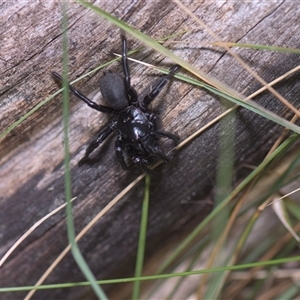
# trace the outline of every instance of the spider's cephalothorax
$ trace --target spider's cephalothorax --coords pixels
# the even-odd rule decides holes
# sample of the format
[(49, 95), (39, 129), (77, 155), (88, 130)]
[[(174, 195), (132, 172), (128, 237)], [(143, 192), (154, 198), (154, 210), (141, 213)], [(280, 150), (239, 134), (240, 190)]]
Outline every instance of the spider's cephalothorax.
[[(130, 161), (141, 166), (145, 171), (150, 172), (146, 165), (149, 165), (158, 159), (169, 160), (169, 158), (160, 147), (159, 138), (164, 137), (177, 141), (179, 136), (164, 131), (159, 128), (157, 115), (150, 111), (149, 105), (159, 93), (173, 75), (178, 70), (179, 66), (175, 65), (170, 68), (169, 74), (163, 76), (152, 87), (150, 91), (143, 99), (139, 100), (136, 90), (131, 86), (127, 55), (127, 41), (124, 33), (121, 31), (122, 51), (122, 62), (125, 78), (116, 73), (105, 73), (100, 80), (100, 89), (103, 97), (111, 107), (100, 105), (90, 100), (79, 91), (69, 84), (69, 88), (72, 93), (92, 108), (104, 113), (112, 114), (113, 117), (109, 124), (101, 129), (97, 137), (88, 147), (84, 156), (79, 162), (80, 165), (88, 161), (90, 154), (113, 132), (117, 133), (116, 148), (116, 153), (119, 161), (124, 169), (129, 169)], [(53, 76), (60, 81), (62, 81), (62, 77), (54, 71)]]

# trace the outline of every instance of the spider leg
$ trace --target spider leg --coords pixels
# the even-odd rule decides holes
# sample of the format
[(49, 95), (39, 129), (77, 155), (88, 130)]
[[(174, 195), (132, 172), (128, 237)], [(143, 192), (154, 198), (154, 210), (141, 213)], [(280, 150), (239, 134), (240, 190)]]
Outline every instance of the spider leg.
[(132, 159), (134, 163), (139, 165), (142, 169), (145, 172), (150, 175), (154, 175), (154, 173), (151, 169), (146, 166), (149, 165), (148, 161), (145, 159), (143, 159), (137, 156), (133, 156)]
[(116, 141), (116, 151), (117, 159), (121, 165), (124, 170), (127, 170), (128, 168), (127, 164), (126, 164), (124, 156), (124, 152), (126, 151), (126, 148), (124, 144), (123, 140), (122, 140), (118, 137)]
[[(156, 131), (157, 132), (155, 133), (159, 136), (168, 138), (174, 141), (176, 145), (179, 140), (180, 139), (178, 135), (176, 134), (172, 134), (172, 133), (160, 130)], [(174, 149), (172, 150), (167, 154), (170, 156), (167, 156), (167, 160), (164, 161), (170, 161), (173, 157), (173, 153)]]
[(107, 126), (101, 129), (96, 139), (93, 141), (91, 143), (86, 150), (84, 157), (79, 161), (78, 165), (80, 166), (89, 160), (89, 156), (106, 138), (115, 130), (117, 121), (113, 121)]
[(162, 130), (157, 129), (160, 127), (159, 124), (159, 119), (155, 114), (151, 113), (149, 114), (147, 114), (148, 119), (152, 122), (154, 130), (157, 136), (164, 137), (168, 138), (176, 142), (179, 141), (180, 138), (179, 137), (177, 134), (173, 134), (169, 132)]
[(120, 32), (121, 36), (122, 48), (122, 60), (123, 70), (125, 77), (125, 83), (128, 95), (130, 96), (130, 103), (132, 103), (136, 102), (138, 97), (137, 94), (136, 90), (131, 86), (131, 80), (129, 68), (128, 63), (127, 52), (127, 40), (125, 34), (125, 33), (122, 29)]
[(159, 144), (158, 139), (155, 132), (152, 136), (150, 139), (149, 138), (146, 144), (144, 144), (144, 146), (147, 152), (151, 153), (155, 156), (167, 162), (171, 160), (165, 153), (161, 148)]
[(141, 106), (144, 108), (148, 106), (155, 98), (161, 91), (171, 77), (173, 77), (179, 68), (179, 65), (175, 65), (171, 67), (168, 74), (162, 76), (159, 82), (154, 86), (152, 88), (149, 94), (147, 94), (143, 100), (141, 102)]
[(177, 134), (173, 134), (169, 132), (161, 130), (160, 130), (156, 131), (156, 133), (157, 135), (162, 137), (166, 137), (176, 142), (178, 142), (180, 138), (179, 137)]
[(161, 148), (157, 145), (153, 147), (152, 146), (148, 148), (151, 152), (152, 153), (158, 157), (162, 160), (166, 161), (164, 162), (168, 162), (172, 159), (171, 158), (167, 156)]
[[(85, 96), (78, 90), (68, 83), (69, 90), (77, 97), (83, 101), (90, 107), (98, 111), (105, 113), (113, 114), (117, 114), (117, 111), (114, 109), (110, 107), (102, 106), (104, 105), (99, 105), (96, 103), (92, 101)], [(58, 73), (54, 72), (52, 72), (53, 77), (61, 82), (63, 81), (63, 79)]]

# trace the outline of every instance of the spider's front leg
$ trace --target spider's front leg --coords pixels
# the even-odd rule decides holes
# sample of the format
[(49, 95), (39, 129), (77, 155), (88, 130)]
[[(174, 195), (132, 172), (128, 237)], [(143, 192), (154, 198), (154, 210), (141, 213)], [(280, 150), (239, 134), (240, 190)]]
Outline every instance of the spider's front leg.
[(158, 130), (157, 129), (156, 134), (161, 137), (165, 137), (170, 139), (174, 141), (174, 142), (178, 142), (180, 139), (179, 135), (175, 134), (162, 130)]
[(177, 134), (175, 134), (159, 129), (160, 128), (159, 124), (160, 119), (154, 114), (152, 113), (147, 114), (147, 116), (149, 120), (153, 125), (153, 129), (156, 135), (160, 137), (165, 137), (170, 139), (174, 141), (174, 142), (178, 142), (180, 138), (179, 137)]
[(138, 97), (137, 94), (136, 90), (131, 86), (131, 80), (129, 68), (128, 64), (127, 51), (127, 40), (125, 34), (126, 33), (122, 30), (120, 30), (122, 46), (122, 60), (123, 70), (125, 78), (125, 84), (127, 92), (127, 93), (130, 97), (130, 103), (132, 103), (136, 102)]
[(168, 74), (162, 76), (160, 80), (153, 86), (149, 94), (146, 95), (144, 99), (140, 103), (142, 108), (144, 108), (148, 106), (155, 98), (161, 91), (166, 84), (167, 84), (168, 80), (174, 76), (174, 75), (178, 70), (180, 66), (179, 65), (175, 65), (171, 67)]
[(85, 163), (89, 160), (89, 156), (102, 142), (106, 140), (111, 133), (115, 130), (117, 122), (118, 121), (114, 120), (107, 126), (103, 128), (102, 128), (97, 137), (88, 147), (86, 150), (84, 157), (79, 161), (78, 165), (80, 166)]

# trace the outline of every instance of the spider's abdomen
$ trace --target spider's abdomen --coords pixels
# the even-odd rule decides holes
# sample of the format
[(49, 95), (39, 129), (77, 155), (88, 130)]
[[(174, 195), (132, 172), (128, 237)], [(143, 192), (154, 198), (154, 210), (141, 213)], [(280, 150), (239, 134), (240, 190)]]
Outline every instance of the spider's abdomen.
[(100, 83), (100, 89), (103, 97), (108, 104), (113, 108), (117, 110), (123, 109), (124, 108), (128, 106), (128, 97), (124, 79), (120, 74), (114, 73), (107, 73), (103, 75), (103, 76), (100, 80), (99, 85)]
[(123, 139), (133, 143), (141, 141), (145, 136), (148, 136), (151, 131), (152, 124), (151, 123), (143, 112), (139, 109), (135, 107), (130, 106), (119, 114), (118, 117), (117, 126), (121, 135)]

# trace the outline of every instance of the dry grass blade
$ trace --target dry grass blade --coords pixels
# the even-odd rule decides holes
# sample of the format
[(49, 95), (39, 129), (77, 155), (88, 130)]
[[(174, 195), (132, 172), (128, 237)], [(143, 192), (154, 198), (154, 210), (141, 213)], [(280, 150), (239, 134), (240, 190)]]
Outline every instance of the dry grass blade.
[[(48, 219), (53, 215), (60, 211), (60, 210), (66, 206), (66, 203), (63, 204), (52, 211), (37, 222), (20, 237), (6, 253), (2, 258), (0, 261), (0, 268), (8, 258), (17, 248), (30, 234), (44, 222)], [(72, 202), (77, 199), (75, 197), (71, 199), (71, 203)]]
[[(99, 220), (114, 204), (121, 199), (121, 198), (126, 192), (120, 194), (115, 198), (109, 204), (104, 210), (100, 212), (97, 216), (88, 226), (84, 228), (76, 238), (76, 240), (78, 240)], [(213, 124), (219, 120), (227, 114), (233, 110), (233, 109), (227, 111), (201, 129), (200, 130), (196, 132), (187, 139), (181, 143), (177, 146), (177, 149), (179, 149), (188, 143), (197, 136)], [(264, 90), (268, 89), (270, 90), (271, 85), (281, 80), (277, 80), (277, 81), (273, 83), (267, 84), (261, 89), (261, 93)], [(130, 186), (129, 190), (138, 182), (145, 176), (142, 175), (136, 179), (137, 180), (133, 182), (134, 184)], [(68, 250), (67, 251), (67, 247), (65, 250), (59, 258), (59, 259), (54, 262), (60, 263), (59, 262), (63, 257)], [(249, 98), (254, 97), (254, 94), (249, 97), (246, 98)]]
[[(128, 192), (141, 180), (145, 177), (145, 174), (143, 174), (138, 177), (130, 184), (120, 193), (106, 206), (89, 222), (87, 226), (85, 226), (75, 238), (76, 242), (78, 242), (95, 224), (98, 220), (102, 217)], [(70, 251), (71, 247), (69, 244), (55, 260), (51, 265), (44, 273), (36, 283), (35, 286), (38, 286), (42, 284), (53, 270), (66, 255), (69, 251)], [(24, 299), (25, 300), (29, 300), (34, 295), (35, 291), (36, 290), (31, 290)]]
[(280, 201), (285, 198), (299, 191), (300, 191), (300, 188), (294, 190), (293, 191), (286, 194), (280, 197), (275, 199), (271, 202), (266, 205), (267, 206), (271, 205), (278, 201)]
[[(146, 176), (143, 174), (134, 181), (118, 195), (84, 228), (77, 236), (76, 239), (77, 242), (91, 227), (111, 208), (132, 188), (141, 180)], [(237, 105), (232, 108), (227, 110), (223, 113), (201, 128), (188, 137), (178, 145), (174, 149), (180, 149), (190, 142), (218, 121), (238, 107)], [(69, 245), (57, 258), (35, 285), (37, 286), (41, 285), (58, 264), (68, 252), (70, 249)], [(298, 66), (268, 84), (270, 86), (274, 85), (292, 74), (300, 69), (300, 66)], [(267, 87), (263, 87), (245, 99), (250, 99), (255, 96), (261, 93), (267, 89)], [(130, 58), (128, 59), (142, 64), (152, 68), (159, 69), (152, 65)], [(30, 299), (34, 292), (34, 290), (28, 294), (26, 299)], [(163, 162), (160, 161), (153, 166), (154, 169), (156, 167)]]
[(298, 243), (300, 242), (300, 239), (296, 232), (293, 230), (291, 225), (290, 224), (288, 216), (284, 205), (282, 201), (273, 201), (272, 207), (277, 216), (285, 227), (291, 234)]
[[(224, 48), (248, 71), (251, 75), (263, 85), (279, 100), (287, 107), (291, 110), (299, 117), (300, 117), (300, 111), (292, 105), (281, 95), (273, 88), (267, 84), (268, 83), (264, 80), (254, 71), (235, 53), (232, 50), (232, 49), (225, 44), (223, 44)], [(222, 43), (222, 41), (220, 37), (219, 37), (199, 18), (184, 5), (178, 0), (172, 0), (183, 10), (194, 20), (203, 28), (218, 42)]]

